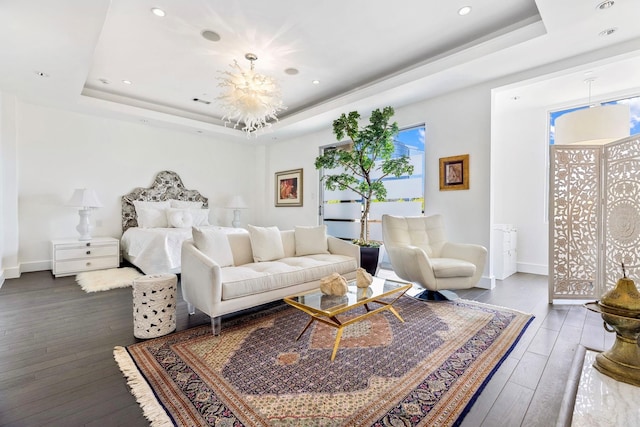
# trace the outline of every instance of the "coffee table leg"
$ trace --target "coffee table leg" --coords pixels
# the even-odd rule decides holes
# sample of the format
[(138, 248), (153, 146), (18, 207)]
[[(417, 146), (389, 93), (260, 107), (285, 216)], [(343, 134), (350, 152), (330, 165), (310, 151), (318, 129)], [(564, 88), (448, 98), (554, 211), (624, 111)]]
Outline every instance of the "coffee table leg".
[(404, 323), (405, 321), (403, 319), (395, 309), (390, 305), (388, 305), (388, 310), (392, 312), (400, 321)]
[(342, 333), (342, 327), (338, 327), (337, 330), (336, 337), (332, 354), (331, 359), (331, 361), (334, 361), (337, 351), (341, 337)]
[(296, 341), (300, 339), (301, 337), (306, 331), (312, 323), (313, 323), (314, 319), (313, 317), (310, 317), (310, 319), (306, 326), (304, 328), (301, 332), (296, 339)]

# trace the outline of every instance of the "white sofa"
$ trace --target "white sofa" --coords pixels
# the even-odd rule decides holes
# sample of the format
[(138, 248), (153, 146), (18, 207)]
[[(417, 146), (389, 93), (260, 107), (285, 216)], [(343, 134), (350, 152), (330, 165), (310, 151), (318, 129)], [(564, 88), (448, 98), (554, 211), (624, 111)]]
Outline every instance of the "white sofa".
[(280, 299), (290, 295), (318, 288), (320, 279), (334, 272), (338, 272), (347, 279), (355, 279), (356, 270), (360, 265), (360, 252), (358, 246), (331, 236), (326, 236), (326, 227), (298, 227), (294, 230), (281, 231), (274, 227), (249, 227), (249, 232), (223, 234), (218, 230), (193, 230), (193, 238), (183, 242), (181, 258), (182, 265), (181, 286), (183, 298), (188, 304), (189, 313), (194, 314), (196, 308), (210, 316), (214, 335), (220, 333), (220, 316)]

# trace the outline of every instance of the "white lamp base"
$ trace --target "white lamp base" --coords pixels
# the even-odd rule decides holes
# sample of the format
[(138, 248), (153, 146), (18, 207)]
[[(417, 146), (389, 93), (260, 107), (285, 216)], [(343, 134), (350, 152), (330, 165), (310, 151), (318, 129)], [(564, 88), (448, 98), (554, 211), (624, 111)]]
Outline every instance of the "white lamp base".
[(90, 208), (85, 208), (79, 210), (80, 221), (76, 228), (76, 229), (80, 234), (79, 240), (82, 241), (91, 240), (91, 232), (92, 226), (91, 228), (89, 217), (90, 219)]
[(234, 217), (232, 222), (232, 226), (236, 228), (239, 228), (240, 226), (240, 211), (239, 209), (235, 209), (234, 212)]

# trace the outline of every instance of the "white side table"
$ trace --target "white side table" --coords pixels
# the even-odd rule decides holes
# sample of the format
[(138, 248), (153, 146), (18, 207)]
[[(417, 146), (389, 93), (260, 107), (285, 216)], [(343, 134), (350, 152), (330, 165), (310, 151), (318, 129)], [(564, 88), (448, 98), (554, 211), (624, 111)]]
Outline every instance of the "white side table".
[(134, 330), (134, 337), (143, 339), (154, 338), (173, 332), (176, 328), (176, 306), (177, 276), (173, 274), (145, 275), (134, 280), (132, 285)]
[(74, 275), (80, 272), (118, 267), (120, 259), (119, 252), (119, 240), (111, 237), (97, 237), (87, 241), (81, 241), (77, 239), (61, 239), (52, 241), (52, 271), (55, 277)]

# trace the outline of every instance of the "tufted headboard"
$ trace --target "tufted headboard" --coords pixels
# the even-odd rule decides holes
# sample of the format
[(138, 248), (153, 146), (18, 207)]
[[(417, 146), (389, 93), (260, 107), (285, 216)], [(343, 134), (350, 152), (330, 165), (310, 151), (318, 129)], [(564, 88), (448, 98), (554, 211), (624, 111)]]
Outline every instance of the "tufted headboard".
[(185, 201), (201, 201), (204, 208), (208, 207), (208, 199), (204, 197), (196, 190), (186, 190), (179, 175), (172, 171), (162, 171), (157, 174), (152, 185), (148, 188), (138, 187), (122, 197), (122, 224), (123, 232), (129, 228), (138, 226), (136, 212), (132, 201), (163, 201), (171, 199)]

